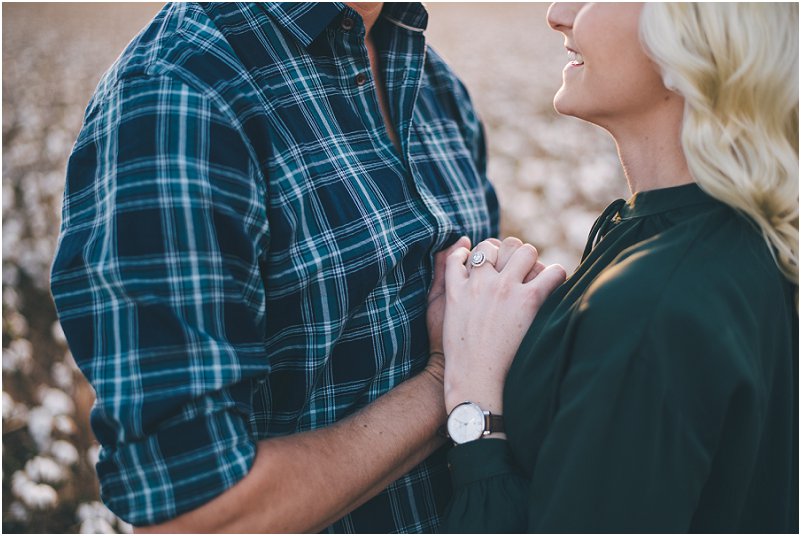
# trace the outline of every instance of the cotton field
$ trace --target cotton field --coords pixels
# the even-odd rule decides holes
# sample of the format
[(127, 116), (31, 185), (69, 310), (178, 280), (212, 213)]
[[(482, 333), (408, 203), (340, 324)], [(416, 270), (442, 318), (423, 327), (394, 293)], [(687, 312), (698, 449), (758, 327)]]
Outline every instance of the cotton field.
[[(156, 4), (3, 4), (2, 310), (3, 522), (3, 532), (70, 532), (99, 533), (130, 532), (131, 527), (119, 520), (99, 502), (94, 467), (99, 451), (87, 422), (94, 394), (75, 367), (49, 295), (48, 274), (58, 232), (66, 160), (81, 123), (83, 111), (102, 72), (160, 6)], [(561, 70), (568, 59), (559, 36), (545, 25), (546, 4), (428, 4), (431, 17), (427, 38), (463, 78), (484, 121), (489, 143), (489, 177), (496, 186), (503, 210), (503, 234), (514, 234), (537, 245), (545, 262), (561, 262), (570, 273), (576, 264), (593, 219), (608, 202), (627, 193), (611, 140), (600, 129), (554, 114), (550, 101), (561, 81)]]

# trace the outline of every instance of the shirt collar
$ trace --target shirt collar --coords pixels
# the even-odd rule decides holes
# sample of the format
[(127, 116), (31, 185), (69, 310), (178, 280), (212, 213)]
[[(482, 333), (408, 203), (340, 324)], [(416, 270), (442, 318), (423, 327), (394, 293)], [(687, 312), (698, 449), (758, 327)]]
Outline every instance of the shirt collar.
[(341, 2), (260, 2), (259, 4), (276, 22), (292, 35), (306, 47), (310, 45), (342, 10), (346, 8), (345, 4)]
[[(348, 7), (342, 2), (260, 2), (259, 5), (281, 26), (298, 40), (304, 47), (308, 47), (323, 31), (337, 15)], [(410, 31), (422, 33), (426, 29), (429, 15), (421, 2), (387, 2), (382, 9), (381, 17), (395, 25)]]
[(381, 17), (400, 27), (415, 32), (421, 33), (426, 29), (428, 20), (428, 13), (422, 3), (418, 2), (386, 2), (382, 10)]

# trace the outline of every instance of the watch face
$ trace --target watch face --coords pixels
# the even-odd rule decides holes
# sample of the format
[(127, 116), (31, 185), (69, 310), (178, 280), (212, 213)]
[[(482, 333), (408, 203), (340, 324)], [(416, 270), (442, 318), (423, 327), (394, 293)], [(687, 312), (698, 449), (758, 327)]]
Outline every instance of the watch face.
[(484, 431), (485, 421), (484, 415), (481, 409), (478, 405), (471, 403), (459, 404), (454, 408), (449, 416), (447, 423), (448, 434), (455, 443), (459, 444), (475, 440), (481, 438)]

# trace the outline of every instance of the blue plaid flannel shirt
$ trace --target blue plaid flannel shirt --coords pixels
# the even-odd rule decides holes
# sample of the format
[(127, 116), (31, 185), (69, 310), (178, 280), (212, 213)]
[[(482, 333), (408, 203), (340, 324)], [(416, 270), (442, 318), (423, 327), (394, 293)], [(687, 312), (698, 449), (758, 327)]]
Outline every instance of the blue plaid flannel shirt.
[[(343, 4), (219, 4), (169, 4), (132, 42), (98, 85), (68, 164), (62, 228), (50, 284), (73, 355), (97, 394), (90, 421), (102, 448), (97, 468), (103, 501), (119, 516), (135, 525), (162, 522), (211, 500), (245, 476), (254, 459), (256, 440), (324, 427), (348, 416), (421, 370), (427, 362), (426, 295), (432, 278), (432, 255), (465, 233), (475, 241), (497, 234), (497, 201), (486, 176), (483, 132), (462, 84), (424, 40), (427, 13), (420, 4), (387, 4), (374, 28), (392, 115), (403, 148), (400, 155), (387, 135), (375, 93), (359, 16)], [(450, 489), (444, 456), (439, 452), (376, 497), (329, 528), (331, 532), (432, 532)]]

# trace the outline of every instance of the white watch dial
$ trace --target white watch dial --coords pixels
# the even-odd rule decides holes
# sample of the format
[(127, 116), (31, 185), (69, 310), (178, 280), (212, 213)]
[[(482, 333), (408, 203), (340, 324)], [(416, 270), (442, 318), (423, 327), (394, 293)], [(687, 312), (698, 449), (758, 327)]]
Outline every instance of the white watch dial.
[(483, 435), (485, 424), (485, 420), (484, 413), (478, 405), (471, 403), (457, 405), (449, 416), (447, 423), (448, 434), (455, 443), (459, 444), (479, 439)]

